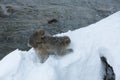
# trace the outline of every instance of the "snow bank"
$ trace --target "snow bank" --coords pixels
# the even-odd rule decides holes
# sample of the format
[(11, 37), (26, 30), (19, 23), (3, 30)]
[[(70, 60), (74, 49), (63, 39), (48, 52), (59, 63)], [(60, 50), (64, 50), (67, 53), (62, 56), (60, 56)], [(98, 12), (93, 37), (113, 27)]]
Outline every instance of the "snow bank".
[(16, 71), (20, 63), (21, 58), (19, 54), (20, 52), (18, 49), (14, 51), (9, 54), (0, 61), (0, 80), (4, 79), (4, 77), (5, 79), (7, 75), (13, 75)]
[(58, 57), (50, 56), (47, 61), (43, 64), (39, 63), (37, 56), (35, 54), (34, 50), (32, 49), (28, 51), (22, 51), (16, 50), (6, 56), (0, 63), (0, 72), (0, 80), (103, 80), (103, 71), (100, 59), (100, 56), (104, 56), (107, 58), (108, 62), (113, 68), (116, 75), (116, 80), (120, 80), (120, 62), (119, 64), (120, 58), (120, 21), (120, 12), (118, 12), (98, 22), (87, 27), (78, 29), (74, 31), (69, 31), (66, 33), (58, 34), (58, 36), (64, 35), (68, 35), (71, 39), (71, 41), (72, 41), (70, 46), (74, 51), (74, 52), (70, 54), (63, 57)]

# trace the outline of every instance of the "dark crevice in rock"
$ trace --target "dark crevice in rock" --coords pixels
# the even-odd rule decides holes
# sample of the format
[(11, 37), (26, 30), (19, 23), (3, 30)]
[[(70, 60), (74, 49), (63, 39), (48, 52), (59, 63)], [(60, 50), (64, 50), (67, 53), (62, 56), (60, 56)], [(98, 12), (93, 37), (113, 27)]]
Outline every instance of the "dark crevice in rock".
[(102, 65), (103, 63), (104, 72), (105, 72), (103, 80), (115, 80), (115, 74), (112, 66), (108, 63), (106, 58), (105, 57), (101, 57)]

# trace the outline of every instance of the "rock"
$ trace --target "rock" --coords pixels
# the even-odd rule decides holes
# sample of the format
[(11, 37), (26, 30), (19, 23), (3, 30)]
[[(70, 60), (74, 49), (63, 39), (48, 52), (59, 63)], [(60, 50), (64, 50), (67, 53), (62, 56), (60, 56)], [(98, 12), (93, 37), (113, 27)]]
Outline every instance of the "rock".
[(5, 8), (5, 6), (4, 5), (0, 5), (0, 17), (4, 18), (5, 17), (9, 16), (9, 14)]
[[(48, 31), (52, 34), (55, 34), (68, 31), (68, 30), (72, 30), (87, 26), (88, 25), (98, 21), (99, 20), (106, 17), (120, 9), (120, 4), (119, 6), (120, 1), (118, 0), (33, 0), (0, 0), (0, 45), (0, 59), (8, 53), (17, 48), (24, 50), (28, 50), (27, 43), (28, 37), (31, 35), (33, 31), (40, 28), (44, 29)], [(58, 21), (56, 21), (51, 23), (50, 20), (52, 20), (53, 19)]]
[(106, 58), (105, 57), (101, 57), (101, 60), (103, 65), (104, 71), (104, 75), (103, 80), (115, 80), (115, 74), (112, 66), (108, 63)]

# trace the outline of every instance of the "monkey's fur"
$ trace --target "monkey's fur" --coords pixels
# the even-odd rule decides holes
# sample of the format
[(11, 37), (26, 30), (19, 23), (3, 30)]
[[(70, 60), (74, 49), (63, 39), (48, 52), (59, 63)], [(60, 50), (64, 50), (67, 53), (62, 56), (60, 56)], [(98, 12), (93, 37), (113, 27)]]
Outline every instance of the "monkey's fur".
[(67, 49), (67, 48), (71, 41), (69, 37), (67, 36), (58, 37), (56, 36), (54, 37), (52, 36), (48, 33), (43, 30), (39, 30), (32, 34), (31, 37), (29, 39), (29, 43), (35, 50), (39, 58), (41, 63), (44, 63), (47, 59), (49, 56), (50, 55), (64, 56), (65, 55), (68, 53), (72, 52), (72, 49)]
[(41, 29), (40, 29), (36, 31), (30, 36), (28, 44), (29, 48), (30, 47), (36, 48), (38, 44), (37, 45), (38, 40), (44, 36), (52, 36), (52, 35), (45, 31)]

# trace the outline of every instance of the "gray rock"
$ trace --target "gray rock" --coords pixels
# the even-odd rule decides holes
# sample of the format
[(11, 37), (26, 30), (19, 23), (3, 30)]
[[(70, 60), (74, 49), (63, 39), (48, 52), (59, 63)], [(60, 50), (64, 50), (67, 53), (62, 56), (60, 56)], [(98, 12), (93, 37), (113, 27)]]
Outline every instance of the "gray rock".
[[(34, 31), (37, 29), (41, 28), (46, 30), (50, 32), (51, 34), (55, 34), (68, 31), (68, 30), (72, 30), (87, 26), (88, 25), (98, 21), (99, 20), (100, 20), (119, 10), (120, 8), (120, 4), (119, 6), (120, 1), (118, 0), (0, 0), (0, 45), (0, 59), (7, 54), (17, 48), (20, 49), (24, 50), (28, 50), (29, 49), (27, 46), (27, 41), (29, 37), (32, 33)], [(48, 21), (52, 19), (57, 19), (57, 22), (55, 23), (50, 23), (49, 25)]]
[(103, 80), (115, 80), (115, 74), (112, 66), (108, 63), (106, 58), (103, 56), (100, 58), (103, 66), (103, 71), (104, 73)]

